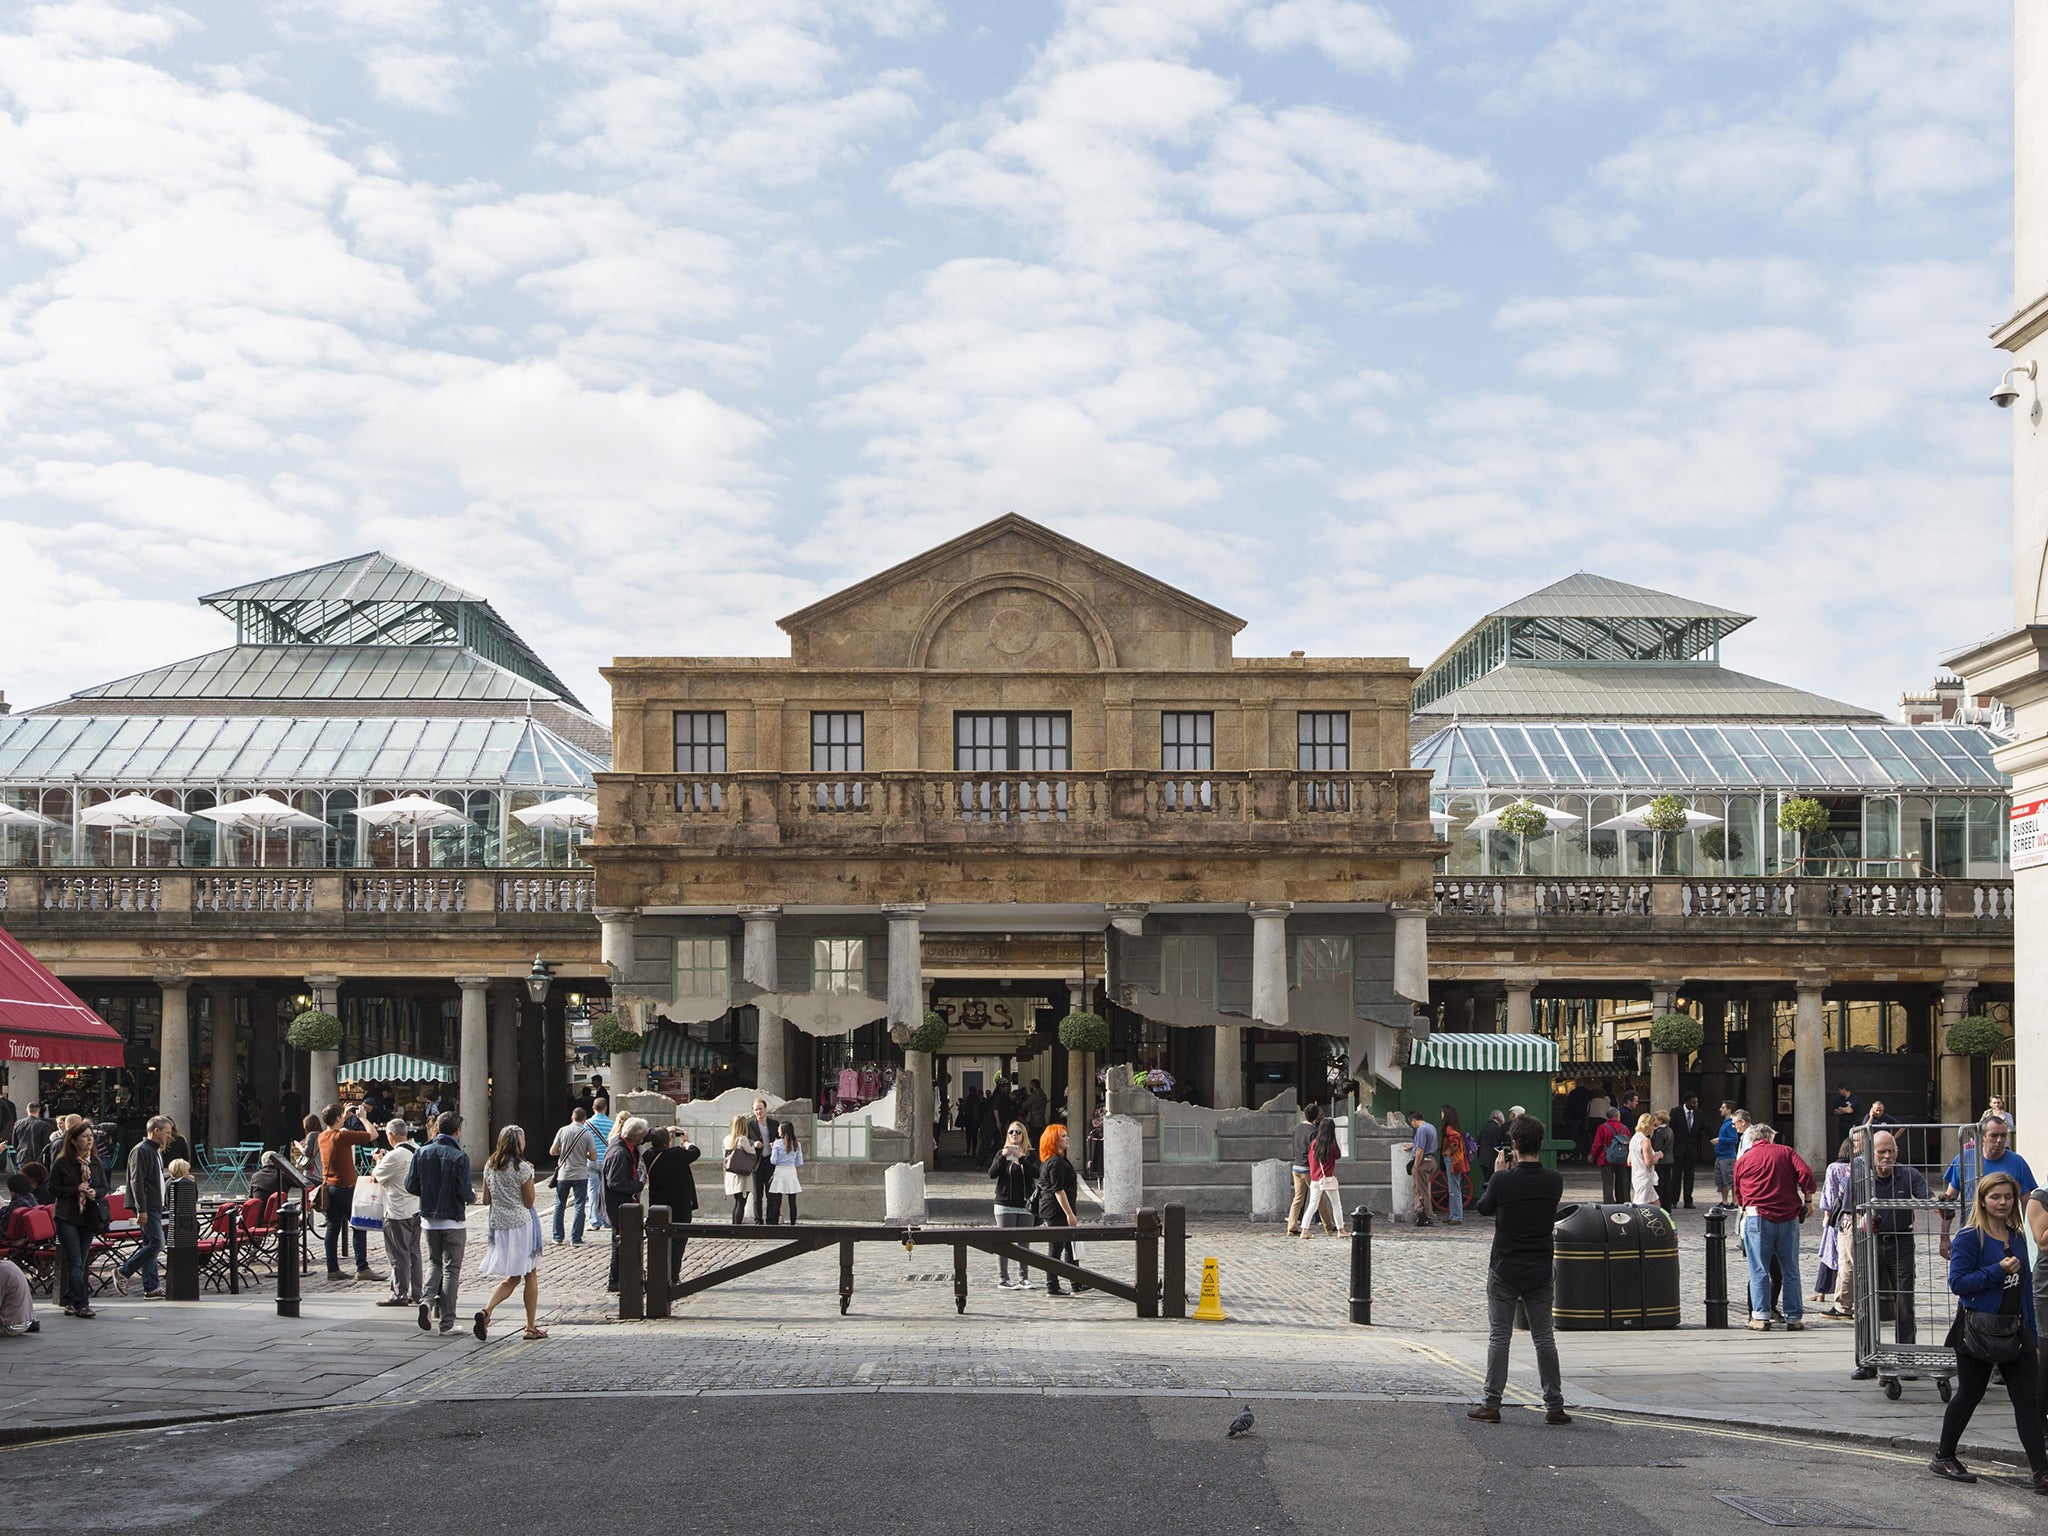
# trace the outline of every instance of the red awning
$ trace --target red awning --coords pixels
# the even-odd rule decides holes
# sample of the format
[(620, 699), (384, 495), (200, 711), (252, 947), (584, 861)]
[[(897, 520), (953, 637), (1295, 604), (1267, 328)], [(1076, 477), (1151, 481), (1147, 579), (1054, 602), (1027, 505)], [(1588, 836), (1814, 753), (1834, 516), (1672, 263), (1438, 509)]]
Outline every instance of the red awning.
[(4, 930), (0, 928), (0, 1061), (43, 1067), (122, 1067), (126, 1045), (121, 1035), (94, 1012)]

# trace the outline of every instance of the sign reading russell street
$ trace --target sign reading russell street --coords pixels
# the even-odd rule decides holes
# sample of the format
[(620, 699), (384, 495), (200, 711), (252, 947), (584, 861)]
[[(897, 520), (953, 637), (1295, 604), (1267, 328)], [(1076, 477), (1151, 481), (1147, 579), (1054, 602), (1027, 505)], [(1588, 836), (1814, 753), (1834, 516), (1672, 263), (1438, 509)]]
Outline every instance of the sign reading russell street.
[(2010, 864), (2016, 870), (2048, 864), (2048, 837), (2044, 837), (2042, 814), (2048, 807), (2048, 800), (2014, 803), (2010, 812)]

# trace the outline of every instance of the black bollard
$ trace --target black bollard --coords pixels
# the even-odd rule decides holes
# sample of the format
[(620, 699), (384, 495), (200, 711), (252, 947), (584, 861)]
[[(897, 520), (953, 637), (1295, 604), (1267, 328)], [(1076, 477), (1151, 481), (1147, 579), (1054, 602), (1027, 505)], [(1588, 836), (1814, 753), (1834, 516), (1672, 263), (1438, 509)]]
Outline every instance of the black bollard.
[(166, 1227), (166, 1295), (171, 1301), (197, 1301), (199, 1297), (199, 1275), (197, 1187), (191, 1180), (170, 1180), (164, 1219)]
[(278, 1317), (295, 1318), (300, 1315), (300, 1264), (288, 1261), (288, 1257), (299, 1252), (301, 1231), (301, 1212), (297, 1202), (285, 1202), (280, 1207), (276, 1239), (279, 1257), (276, 1282), (276, 1304)]
[(670, 1206), (655, 1205), (646, 1209), (645, 1223), (647, 1264), (645, 1278), (646, 1316), (652, 1320), (671, 1316), (671, 1284), (673, 1231)]
[(1371, 1259), (1371, 1211), (1362, 1203), (1352, 1212), (1349, 1319), (1353, 1324), (1371, 1325), (1372, 1264)]
[(1706, 1227), (1704, 1288), (1705, 1294), (1705, 1326), (1710, 1329), (1726, 1329), (1728, 1325), (1728, 1289), (1725, 1223), (1727, 1215), (1726, 1209), (1717, 1205), (1708, 1210), (1704, 1218)]

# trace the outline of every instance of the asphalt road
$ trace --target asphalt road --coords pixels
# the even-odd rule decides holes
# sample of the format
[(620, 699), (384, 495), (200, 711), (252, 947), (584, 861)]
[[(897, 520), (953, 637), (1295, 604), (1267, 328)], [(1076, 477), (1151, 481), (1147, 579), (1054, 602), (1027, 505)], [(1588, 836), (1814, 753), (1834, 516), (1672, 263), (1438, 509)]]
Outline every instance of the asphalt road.
[(1716, 1493), (1838, 1499), (1905, 1530), (1973, 1533), (2026, 1528), (2048, 1511), (2015, 1477), (1962, 1489), (1931, 1479), (1916, 1456), (1728, 1432), (1584, 1418), (1558, 1429), (1519, 1409), (1500, 1427), (1470, 1424), (1456, 1406), (1254, 1398), (1255, 1433), (1233, 1442), (1223, 1432), (1244, 1401), (1185, 1397), (1052, 1397), (979, 1393), (800, 1393), (686, 1398), (608, 1394), (571, 1398), (373, 1404), (158, 1431), (95, 1435), (0, 1451), (0, 1525), (13, 1532), (125, 1529), (227, 1536), (285, 1531), (433, 1533), (647, 1531), (732, 1533), (1039, 1533), (1052, 1529), (1117, 1533), (1348, 1531), (1524, 1536), (1550, 1531), (1740, 1533), (1770, 1528), (1713, 1497)]

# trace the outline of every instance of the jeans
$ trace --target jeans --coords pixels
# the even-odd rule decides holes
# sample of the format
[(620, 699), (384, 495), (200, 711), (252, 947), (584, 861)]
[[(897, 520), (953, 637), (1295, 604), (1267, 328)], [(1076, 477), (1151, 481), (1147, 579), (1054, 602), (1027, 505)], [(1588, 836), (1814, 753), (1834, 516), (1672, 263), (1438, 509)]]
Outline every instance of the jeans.
[(1769, 1321), (1771, 1306), (1770, 1260), (1777, 1259), (1782, 1279), (1781, 1305), (1787, 1323), (1803, 1321), (1804, 1293), (1799, 1277), (1799, 1221), (1768, 1221), (1752, 1213), (1744, 1216), (1744, 1241), (1749, 1278), (1751, 1320)]
[(352, 1232), (357, 1272), (369, 1272), (367, 1233), (364, 1229), (353, 1229), (348, 1225), (353, 1202), (354, 1185), (326, 1185), (327, 1195), (325, 1252), (329, 1276), (340, 1273), (341, 1241), (343, 1232)]
[(605, 1216), (601, 1190), (601, 1173), (594, 1163), (586, 1181), (585, 1197), (590, 1215), (590, 1225), (598, 1230), (611, 1227)]
[(118, 1268), (122, 1277), (131, 1277), (139, 1268), (142, 1274), (145, 1292), (155, 1293), (162, 1288), (159, 1261), (164, 1251), (163, 1212), (153, 1212), (141, 1218), (141, 1244), (131, 1257)]
[(569, 1204), (576, 1206), (571, 1241), (579, 1245), (583, 1241), (587, 1216), (589, 1212), (589, 1180), (581, 1175), (567, 1179), (558, 1179), (553, 1218), (553, 1240), (557, 1245), (564, 1241), (565, 1217)]
[(1341, 1193), (1337, 1178), (1333, 1174), (1310, 1182), (1301, 1222), (1302, 1235), (1307, 1236), (1313, 1224), (1320, 1219), (1328, 1235), (1335, 1236), (1342, 1230), (1344, 1217)]
[(1308, 1204), (1311, 1180), (1307, 1169), (1302, 1167), (1293, 1167), (1291, 1171), (1293, 1187), (1293, 1194), (1287, 1220), (1287, 1232), (1290, 1237), (1300, 1232)]
[(1553, 1285), (1549, 1280), (1536, 1290), (1523, 1292), (1513, 1289), (1489, 1272), (1487, 1283), (1489, 1338), (1484, 1395), (1486, 1406), (1499, 1408), (1506, 1383), (1509, 1353), (1518, 1301), (1528, 1315), (1545, 1405), (1555, 1410), (1564, 1408), (1559, 1361), (1553, 1330)]
[(1464, 1175), (1447, 1167), (1445, 1173), (1448, 1203), (1448, 1220), (1453, 1223), (1462, 1222), (1464, 1213), (1464, 1200), (1463, 1193)]
[(2017, 1360), (1996, 1366), (1958, 1350), (1955, 1391), (1944, 1415), (1937, 1456), (1954, 1457), (1963, 1432), (1984, 1395), (1994, 1370), (2003, 1378), (2009, 1392), (2019, 1438), (2035, 1473), (2048, 1469), (2048, 1447), (2044, 1447), (2044, 1425), (2036, 1390), (2037, 1363), (2023, 1353)]
[[(1027, 1228), (1034, 1225), (1034, 1218), (1028, 1210), (997, 1205), (994, 1210), (995, 1220), (997, 1227), (1010, 1227)], [(1008, 1256), (998, 1254), (999, 1278), (1003, 1283), (1008, 1283), (1010, 1278)], [(1029, 1267), (1020, 1261), (1018, 1265), (1018, 1283), (1028, 1283)]]
[[(1074, 1246), (1070, 1238), (1047, 1243), (1048, 1257), (1071, 1265), (1076, 1264)], [(1072, 1228), (1063, 1213), (1056, 1212), (1046, 1220), (1048, 1226), (1054, 1228)], [(1048, 1271), (1047, 1288), (1048, 1293), (1057, 1291), (1061, 1283), (1060, 1276)]]
[(393, 1299), (418, 1303), (422, 1294), (421, 1218), (417, 1215), (407, 1218), (394, 1218), (386, 1214), (381, 1231), (389, 1266)]
[(466, 1230), (428, 1230), (424, 1233), (428, 1258), (426, 1282), (420, 1296), (422, 1304), (432, 1305), (440, 1322), (446, 1327), (455, 1319), (462, 1264), (466, 1247)]
[(89, 1309), (91, 1296), (87, 1265), (92, 1239), (83, 1227), (58, 1220), (55, 1224), (61, 1255), (60, 1300), (67, 1309)]

